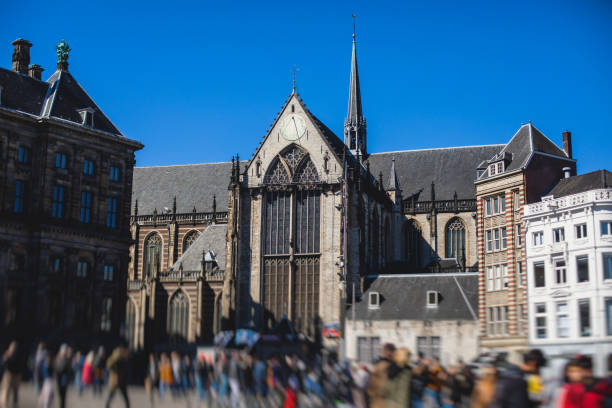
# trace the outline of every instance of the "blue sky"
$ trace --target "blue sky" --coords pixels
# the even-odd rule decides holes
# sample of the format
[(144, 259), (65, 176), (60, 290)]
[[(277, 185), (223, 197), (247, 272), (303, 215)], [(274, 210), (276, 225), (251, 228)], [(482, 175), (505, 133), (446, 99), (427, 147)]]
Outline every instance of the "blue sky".
[(370, 152), (464, 145), (505, 143), (523, 122), (530, 121), (559, 145), (564, 129), (572, 130), (579, 173), (612, 166), (612, 2), (608, 0), (558, 1), (515, 1), (509, 2), (425, 2), (347, 1), (271, 2), (105, 2), (105, 7), (92, 2), (8, 2), (2, 6), (0, 65), (10, 67), (11, 41), (21, 36), (34, 43), (31, 62), (42, 65), (48, 78), (55, 66), (55, 44), (64, 37), (72, 47), (69, 70), (126, 136), (144, 142), (145, 149), (137, 153), (137, 166), (225, 161), (238, 151), (243, 158), (250, 157), (291, 90), (291, 68), (298, 65), (298, 89), (308, 108), (340, 136), (347, 105), (352, 28), (351, 13), (357, 13), (358, 55), (364, 110), (367, 121)]

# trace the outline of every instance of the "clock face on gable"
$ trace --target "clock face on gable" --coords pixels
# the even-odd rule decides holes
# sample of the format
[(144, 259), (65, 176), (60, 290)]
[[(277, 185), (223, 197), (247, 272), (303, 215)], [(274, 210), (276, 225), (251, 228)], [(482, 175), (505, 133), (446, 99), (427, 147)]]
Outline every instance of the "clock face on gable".
[(289, 141), (296, 141), (305, 135), (306, 131), (306, 127), (305, 120), (300, 116), (296, 114), (292, 113), (285, 118), (282, 123), (280, 128), (280, 132), (283, 138)]

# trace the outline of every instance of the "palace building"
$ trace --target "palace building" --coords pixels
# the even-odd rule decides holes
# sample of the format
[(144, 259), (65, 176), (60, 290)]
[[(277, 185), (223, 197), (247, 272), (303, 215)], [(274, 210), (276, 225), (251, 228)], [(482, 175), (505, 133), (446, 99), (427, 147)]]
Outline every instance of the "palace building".
[(78, 346), (113, 342), (123, 332), (127, 273), (129, 263), (131, 193), (134, 152), (144, 147), (141, 143), (128, 139), (119, 131), (80, 85), (68, 69), (68, 45), (63, 40), (57, 47), (58, 60), (57, 69), (46, 81), (41, 79), (42, 67), (30, 63), (30, 43), (22, 38), (13, 42), (12, 70), (0, 68), (0, 231), (0, 344), (12, 339), (35, 341), (42, 338), (52, 343), (68, 340)]

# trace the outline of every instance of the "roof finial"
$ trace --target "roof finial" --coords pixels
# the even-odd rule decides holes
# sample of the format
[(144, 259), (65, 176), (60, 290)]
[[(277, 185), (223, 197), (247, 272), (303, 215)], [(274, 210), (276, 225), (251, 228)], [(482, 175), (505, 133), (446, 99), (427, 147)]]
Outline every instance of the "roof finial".
[(63, 39), (56, 45), (57, 59), (57, 66), (58, 70), (68, 70), (68, 61), (69, 53), (71, 50), (67, 42)]
[(292, 93), (295, 93), (296, 89), (296, 74), (300, 69), (295, 65), (294, 65), (291, 70), (292, 74)]
[(356, 36), (356, 15), (354, 14), (352, 14), (353, 24), (353, 32), (352, 36), (354, 40)]

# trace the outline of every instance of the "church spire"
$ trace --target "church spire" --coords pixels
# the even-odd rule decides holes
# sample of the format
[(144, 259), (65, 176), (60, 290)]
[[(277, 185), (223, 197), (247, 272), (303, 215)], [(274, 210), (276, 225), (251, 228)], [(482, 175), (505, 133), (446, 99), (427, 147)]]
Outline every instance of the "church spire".
[[(367, 158), (366, 125), (362, 110), (361, 98), (358, 69), (357, 63), (355, 31), (354, 29), (353, 37), (351, 67), (349, 92), (348, 111), (344, 126), (344, 133), (345, 143), (349, 149), (354, 155), (358, 155), (364, 159)], [(352, 18), (355, 19), (355, 14)]]

